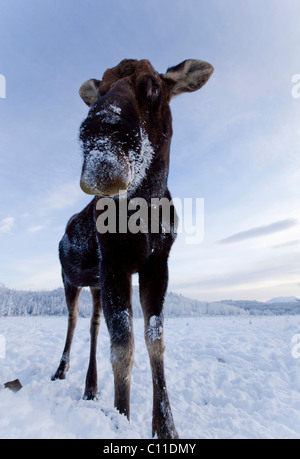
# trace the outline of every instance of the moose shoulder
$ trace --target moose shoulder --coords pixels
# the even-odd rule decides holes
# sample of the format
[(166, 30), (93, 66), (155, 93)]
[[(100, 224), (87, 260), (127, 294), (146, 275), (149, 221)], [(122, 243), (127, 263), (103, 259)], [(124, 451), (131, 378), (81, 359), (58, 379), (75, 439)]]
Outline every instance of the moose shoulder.
[(115, 407), (130, 419), (130, 378), (133, 360), (134, 343), (132, 321), (131, 290), (131, 275), (138, 272), (141, 305), (144, 313), (146, 343), (150, 359), (153, 381), (153, 409), (152, 432), (160, 438), (178, 438), (167, 393), (164, 368), (163, 305), (168, 283), (168, 256), (175, 237), (174, 225), (175, 213), (173, 209), (169, 233), (163, 232), (163, 221), (159, 221), (159, 230), (152, 234), (150, 227), (138, 232), (124, 231), (117, 222), (117, 231), (102, 233), (97, 230), (96, 221), (104, 210), (101, 201), (104, 197), (112, 199), (119, 215), (124, 201), (141, 198), (147, 202), (150, 213), (151, 198), (171, 198), (167, 185), (172, 133), (172, 120), (169, 105), (171, 99), (175, 96), (200, 89), (209, 80), (214, 68), (206, 62), (189, 59), (174, 67), (169, 68), (165, 74), (158, 74), (148, 60), (126, 60), (115, 67), (105, 71), (102, 80), (90, 79), (81, 86), (80, 95), (90, 109), (80, 128), (80, 140), (83, 153), (83, 162), (80, 186), (84, 192), (95, 197), (86, 208), (71, 218), (59, 246), (62, 273), (69, 315), (67, 336), (64, 350), (58, 369), (51, 379), (64, 379), (70, 363), (70, 350), (78, 313), (78, 299), (82, 286), (90, 287), (93, 300), (93, 311), (91, 321), (91, 345), (84, 397), (93, 400), (97, 395), (97, 378), (96, 347), (102, 309), (111, 339), (111, 361), (114, 374)]

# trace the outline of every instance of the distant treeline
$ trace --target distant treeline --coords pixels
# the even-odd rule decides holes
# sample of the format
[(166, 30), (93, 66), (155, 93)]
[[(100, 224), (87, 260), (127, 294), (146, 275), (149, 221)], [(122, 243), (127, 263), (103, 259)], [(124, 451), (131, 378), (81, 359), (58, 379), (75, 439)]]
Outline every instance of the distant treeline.
[[(300, 302), (286, 303), (265, 303), (254, 301), (235, 301), (229, 300), (218, 302), (203, 302), (191, 299), (179, 294), (169, 292), (166, 296), (164, 312), (166, 317), (217, 315), (291, 315), (300, 314)], [(40, 315), (53, 316), (61, 316), (67, 314), (67, 310), (63, 288), (59, 288), (51, 291), (25, 291), (10, 289), (4, 287), (0, 288), (0, 316), (36, 316)], [(81, 317), (90, 317), (92, 306), (91, 295), (88, 289), (83, 289), (80, 296), (79, 305), (79, 313)], [(138, 288), (134, 286), (133, 291), (133, 313), (135, 318), (142, 317), (142, 311), (139, 299)]]

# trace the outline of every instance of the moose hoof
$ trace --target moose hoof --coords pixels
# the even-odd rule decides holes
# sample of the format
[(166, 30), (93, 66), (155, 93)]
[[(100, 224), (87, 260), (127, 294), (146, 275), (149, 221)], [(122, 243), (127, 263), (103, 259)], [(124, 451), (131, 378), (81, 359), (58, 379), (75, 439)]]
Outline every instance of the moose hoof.
[(59, 367), (54, 375), (52, 375), (51, 380), (54, 381), (58, 379), (63, 380), (66, 378), (67, 369), (69, 368), (63, 367), (65, 368)]
[(95, 388), (90, 388), (86, 389), (83, 398), (85, 400), (89, 400), (87, 401), (94, 400), (98, 400), (97, 393), (97, 387)]
[(178, 433), (177, 432), (173, 421), (160, 423), (154, 420), (153, 419), (152, 430), (152, 437), (153, 439), (156, 433), (158, 438), (159, 439), (179, 439)]
[(64, 372), (60, 370), (58, 370), (53, 376), (52, 374), (51, 380), (54, 381), (58, 379), (62, 380), (66, 378), (66, 372)]

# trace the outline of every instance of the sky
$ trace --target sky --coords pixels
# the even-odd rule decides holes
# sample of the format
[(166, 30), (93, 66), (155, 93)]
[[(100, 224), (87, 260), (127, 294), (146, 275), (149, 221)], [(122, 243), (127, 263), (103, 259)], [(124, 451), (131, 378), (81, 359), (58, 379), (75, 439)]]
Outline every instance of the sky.
[(188, 58), (206, 60), (215, 66), (215, 74), (199, 92), (178, 96), (171, 103), (174, 133), (172, 141), (169, 186), (172, 196), (178, 198), (202, 199), (204, 203), (204, 239), (196, 245), (187, 244), (185, 234), (179, 234), (170, 257), (170, 290), (204, 301), (227, 299), (254, 299), (264, 301), (277, 296), (300, 296), (300, 128), (300, 104), (293, 77), (300, 74), (300, 5), (298, 0), (209, 0), (143, 0), (43, 0), (0, 0), (0, 83), (5, 79), (5, 98), (0, 98), (0, 280), (9, 288), (43, 290), (62, 286), (57, 247), (69, 217), (83, 208), (91, 199), (80, 190), (81, 154), (78, 141), (79, 126), (89, 111), (78, 95), (79, 86), (89, 78), (101, 78), (103, 72), (125, 58), (148, 59), (160, 74)]

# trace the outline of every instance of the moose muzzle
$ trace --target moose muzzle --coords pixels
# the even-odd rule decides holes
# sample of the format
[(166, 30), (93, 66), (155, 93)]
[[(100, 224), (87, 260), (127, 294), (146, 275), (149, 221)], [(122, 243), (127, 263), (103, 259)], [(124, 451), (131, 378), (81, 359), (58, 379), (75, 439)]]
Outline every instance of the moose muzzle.
[(125, 154), (109, 151), (103, 152), (93, 150), (84, 159), (80, 183), (81, 189), (86, 193), (91, 195), (112, 197), (119, 194), (120, 190), (127, 190), (133, 179), (133, 171), (129, 159)]

